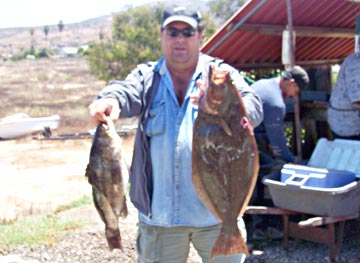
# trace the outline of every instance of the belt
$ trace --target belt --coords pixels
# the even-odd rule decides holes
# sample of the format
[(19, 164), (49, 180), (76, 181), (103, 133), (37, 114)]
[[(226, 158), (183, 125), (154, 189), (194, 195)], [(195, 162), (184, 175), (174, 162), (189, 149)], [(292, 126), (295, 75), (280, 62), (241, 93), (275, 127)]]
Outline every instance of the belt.
[(354, 111), (352, 112), (360, 111), (360, 107), (359, 109), (353, 109), (355, 108), (351, 109), (342, 109), (334, 107), (331, 103), (330, 101), (329, 103), (329, 107), (334, 110), (339, 111), (345, 111), (343, 112), (350, 111)]

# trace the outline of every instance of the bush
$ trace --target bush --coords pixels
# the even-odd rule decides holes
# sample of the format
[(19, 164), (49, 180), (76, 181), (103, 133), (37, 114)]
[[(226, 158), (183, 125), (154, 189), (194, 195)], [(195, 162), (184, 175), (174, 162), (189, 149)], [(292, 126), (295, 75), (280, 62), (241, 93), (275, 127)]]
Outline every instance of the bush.
[(36, 51), (34, 55), (35, 55), (36, 58), (43, 58), (50, 57), (50, 54), (48, 50), (44, 48), (40, 48), (42, 49)]

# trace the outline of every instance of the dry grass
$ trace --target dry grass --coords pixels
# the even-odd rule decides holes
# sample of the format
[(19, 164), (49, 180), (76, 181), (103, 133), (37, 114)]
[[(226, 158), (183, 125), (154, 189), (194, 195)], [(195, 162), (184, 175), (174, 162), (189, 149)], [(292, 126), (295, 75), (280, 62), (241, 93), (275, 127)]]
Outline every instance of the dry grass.
[[(43, 117), (57, 114), (61, 116), (60, 126), (53, 134), (62, 134), (85, 133), (94, 128), (94, 125), (89, 122), (88, 107), (98, 92), (105, 87), (106, 83), (98, 79), (90, 74), (87, 62), (84, 58), (49, 58), (36, 60), (10, 61), (0, 62), (0, 118), (17, 113), (25, 113), (32, 117)], [(133, 123), (137, 119), (130, 119), (117, 123), (117, 125)]]
[(0, 64), (0, 106), (0, 118), (13, 114), (21, 112), (25, 113), (32, 117), (41, 117), (56, 114), (60, 114), (61, 122), (57, 133), (78, 133), (87, 132), (88, 128), (93, 128), (89, 122), (87, 108), (98, 91), (105, 86), (105, 82), (98, 80), (89, 73), (87, 62), (81, 58), (73, 58), (69, 59), (54, 59), (26, 60), (17, 62), (7, 61)]

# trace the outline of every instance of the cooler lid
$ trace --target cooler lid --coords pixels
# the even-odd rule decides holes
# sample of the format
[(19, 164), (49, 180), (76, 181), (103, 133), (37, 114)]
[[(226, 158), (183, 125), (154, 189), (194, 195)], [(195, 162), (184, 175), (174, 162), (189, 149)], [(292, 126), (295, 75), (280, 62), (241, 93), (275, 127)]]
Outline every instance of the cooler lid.
[(338, 170), (349, 171), (355, 173), (357, 178), (360, 179), (360, 141), (354, 140), (336, 139), (332, 141), (325, 138), (320, 138), (313, 152), (307, 165), (312, 167), (325, 168), (329, 169)]

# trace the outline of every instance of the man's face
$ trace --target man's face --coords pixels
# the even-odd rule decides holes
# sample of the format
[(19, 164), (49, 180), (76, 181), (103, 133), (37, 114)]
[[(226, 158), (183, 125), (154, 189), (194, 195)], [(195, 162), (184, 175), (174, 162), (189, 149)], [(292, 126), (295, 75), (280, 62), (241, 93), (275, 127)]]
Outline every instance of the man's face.
[(286, 87), (283, 93), (284, 98), (292, 97), (296, 97), (299, 94), (300, 90), (299, 86), (297, 84), (294, 79), (290, 79), (285, 81), (285, 87)]
[(186, 23), (182, 22), (173, 22), (166, 26), (166, 28), (162, 31), (161, 36), (161, 41), (163, 52), (166, 58), (168, 63), (173, 66), (182, 67), (187, 67), (196, 65), (198, 60), (199, 50), (201, 46), (202, 32), (199, 32)]

